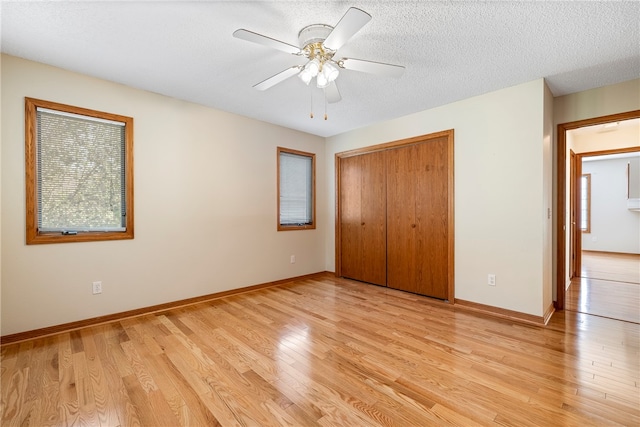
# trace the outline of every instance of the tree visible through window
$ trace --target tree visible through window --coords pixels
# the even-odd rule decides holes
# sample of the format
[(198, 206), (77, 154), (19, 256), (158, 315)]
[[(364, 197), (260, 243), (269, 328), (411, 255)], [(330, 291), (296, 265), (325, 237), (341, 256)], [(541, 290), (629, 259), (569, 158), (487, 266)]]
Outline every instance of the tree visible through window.
[(133, 118), (26, 98), (27, 244), (75, 241), (127, 239), (133, 238), (133, 209), (132, 148)]
[(315, 228), (315, 154), (278, 147), (278, 230), (311, 229)]

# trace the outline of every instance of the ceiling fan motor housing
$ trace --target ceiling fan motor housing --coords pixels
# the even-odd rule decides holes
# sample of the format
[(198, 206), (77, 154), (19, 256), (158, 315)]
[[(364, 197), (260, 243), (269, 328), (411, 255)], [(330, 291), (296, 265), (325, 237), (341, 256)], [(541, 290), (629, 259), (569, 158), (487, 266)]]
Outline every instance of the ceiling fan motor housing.
[(305, 50), (306, 47), (312, 45), (316, 43), (322, 43), (326, 39), (333, 29), (334, 27), (328, 25), (322, 24), (313, 24), (303, 28), (298, 35), (299, 43), (301, 50)]

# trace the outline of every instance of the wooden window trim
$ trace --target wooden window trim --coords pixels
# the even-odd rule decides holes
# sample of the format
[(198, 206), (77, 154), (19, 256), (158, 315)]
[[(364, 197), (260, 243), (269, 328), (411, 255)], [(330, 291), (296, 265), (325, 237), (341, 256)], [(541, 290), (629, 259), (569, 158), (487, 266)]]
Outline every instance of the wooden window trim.
[[(134, 239), (133, 178), (133, 118), (74, 106), (30, 98), (25, 98), (25, 161), (26, 183), (26, 244), (38, 244), (100, 241)], [(121, 122), (125, 123), (125, 165), (126, 231), (90, 232), (84, 232), (73, 235), (64, 235), (60, 233), (42, 232), (38, 231), (37, 200), (37, 127), (36, 122), (37, 108), (44, 108), (91, 117)]]
[[(311, 153), (282, 147), (277, 147), (277, 230), (280, 231), (306, 230), (311, 229), (315, 229), (317, 221), (316, 218), (316, 157), (315, 153)], [(282, 152), (292, 154), (310, 157), (312, 164), (312, 221), (310, 224), (298, 225), (282, 225), (280, 219), (280, 155)]]

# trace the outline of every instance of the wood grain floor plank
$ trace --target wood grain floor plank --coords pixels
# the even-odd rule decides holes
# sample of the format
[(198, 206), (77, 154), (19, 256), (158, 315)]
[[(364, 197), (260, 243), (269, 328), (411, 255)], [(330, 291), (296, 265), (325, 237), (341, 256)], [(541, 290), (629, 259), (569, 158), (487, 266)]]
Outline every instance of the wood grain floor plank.
[(171, 418), (163, 420), (156, 418), (152, 407), (149, 401), (148, 394), (143, 388), (135, 374), (132, 374), (122, 378), (123, 383), (128, 397), (134, 409), (141, 426), (153, 426), (165, 424), (166, 425), (177, 425), (176, 420)]
[[(209, 367), (208, 382), (217, 392), (231, 395), (233, 399), (243, 403), (243, 411), (252, 409), (253, 418), (258, 418), (257, 421), (262, 425), (270, 425), (274, 421), (271, 419), (272, 413), (265, 408), (264, 403), (269, 397), (263, 393), (261, 388), (256, 386), (255, 382), (250, 381), (246, 375), (237, 371), (234, 366), (206, 342), (201, 340), (194, 334), (189, 337), (193, 345), (198, 348), (197, 353), (200, 353), (203, 360)], [(245, 393), (240, 394), (235, 390), (239, 387), (244, 388)], [(251, 399), (247, 399), (247, 395), (253, 396)]]
[(88, 370), (84, 347), (82, 351), (72, 353), (72, 361), (74, 369), (75, 385), (78, 399), (77, 406), (78, 404), (79, 421), (80, 425), (99, 425), (96, 402), (91, 382), (91, 378)]
[(59, 425), (59, 415), (57, 405), (59, 398), (58, 346), (58, 342), (57, 337), (47, 337), (43, 339), (44, 346), (44, 350), (41, 354), (42, 360), (42, 370), (32, 376), (38, 380), (31, 383), (36, 386), (32, 392), (27, 394), (32, 395), (34, 399), (34, 407), (38, 411), (33, 420), (32, 426), (52, 426)]
[[(39, 397), (40, 399), (41, 388), (45, 386), (46, 358), (52, 346), (57, 352), (57, 345), (51, 345), (51, 339), (27, 344), (27, 346), (22, 349), (29, 348), (29, 352), (20, 353), (15, 360), (18, 374), (13, 377), (8, 385), (8, 404), (7, 409), (9, 412), (14, 411), (18, 412), (17, 419), (23, 419), (23, 425), (40, 425), (41, 411)], [(16, 423), (10, 422), (9, 425)]]
[(91, 388), (94, 405), (100, 426), (116, 426), (120, 425), (120, 421), (116, 411), (115, 406), (98, 353), (94, 339), (95, 334), (86, 329), (80, 331), (80, 335), (86, 360), (86, 368), (88, 375), (89, 384)]
[[(178, 391), (173, 380), (171, 373), (164, 369), (162, 360), (155, 354), (149, 354), (145, 359), (145, 365), (150, 375), (154, 378), (154, 382), (158, 385), (158, 390), (161, 390), (161, 399), (158, 393), (149, 396), (158, 402), (152, 402), (153, 408), (161, 408), (158, 412), (170, 410), (177, 421), (176, 425), (183, 426), (188, 426), (193, 424), (195, 416), (187, 405), (182, 396)], [(204, 421), (202, 418), (197, 421)]]
[(116, 328), (110, 327), (113, 325), (101, 325), (96, 328), (96, 333), (94, 336), (95, 351), (100, 360), (101, 365), (106, 383), (112, 398), (113, 405), (112, 409), (115, 413), (121, 425), (132, 426), (140, 426), (141, 423), (134, 406), (129, 398), (123, 378), (129, 375), (133, 375), (132, 369), (124, 369), (118, 367), (118, 360), (125, 364), (126, 359), (120, 346), (119, 332), (115, 333)]
[(7, 380), (3, 386), (2, 395), (2, 425), (18, 425), (22, 424), (22, 420), (28, 418), (28, 408), (24, 408), (25, 400), (24, 402), (28, 380), (28, 368), (12, 369), (11, 374), (7, 374)]
[(77, 386), (75, 379), (75, 372), (73, 364), (73, 356), (70, 333), (59, 335), (59, 349), (58, 353), (59, 367), (59, 402), (58, 409), (60, 414), (61, 422), (65, 425), (73, 425), (79, 422), (80, 415), (79, 408)]
[(207, 397), (198, 395), (167, 356), (163, 354), (158, 356), (162, 368), (165, 373), (171, 380), (184, 400), (185, 404), (190, 410), (193, 417), (193, 422), (184, 425), (198, 425), (216, 427), (222, 426), (220, 423), (209, 409), (203, 400)]
[(168, 357), (187, 382), (202, 398), (204, 403), (218, 421), (224, 425), (261, 425), (259, 420), (260, 416), (252, 413), (244, 406), (243, 402), (232, 394), (232, 387), (211, 372), (212, 369), (217, 369), (206, 355), (202, 354), (201, 350), (188, 340), (177, 326), (172, 326), (179, 334), (167, 337), (168, 342), (165, 348)]
[[(404, 410), (400, 411), (406, 402), (390, 396), (375, 388), (370, 386), (366, 379), (349, 365), (344, 363), (335, 364), (336, 358), (331, 357), (324, 360), (299, 360), (294, 366), (311, 377), (315, 381), (336, 390), (341, 390), (341, 399), (378, 423), (385, 426), (396, 425), (411, 425), (413, 421), (413, 412)], [(323, 373), (330, 369), (335, 373), (328, 379)]]

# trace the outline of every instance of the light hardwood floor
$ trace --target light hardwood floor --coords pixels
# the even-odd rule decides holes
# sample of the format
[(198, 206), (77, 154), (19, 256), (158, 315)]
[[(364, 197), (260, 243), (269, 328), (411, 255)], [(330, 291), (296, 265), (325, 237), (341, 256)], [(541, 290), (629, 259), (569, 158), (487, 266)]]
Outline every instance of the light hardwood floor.
[(581, 277), (577, 277), (572, 280), (565, 297), (565, 305), (567, 310), (574, 311), (631, 322), (640, 323), (640, 255), (616, 254), (584, 251), (582, 255), (582, 266)]
[(640, 424), (640, 325), (572, 312), (557, 312), (545, 328), (481, 316), (416, 295), (324, 275), (182, 308), (1, 347), (1, 425), (186, 426), (422, 426), (439, 425), (592, 426)]
[(634, 254), (608, 253), (604, 252), (583, 251), (582, 256), (581, 277), (637, 284), (640, 284), (640, 255)]

